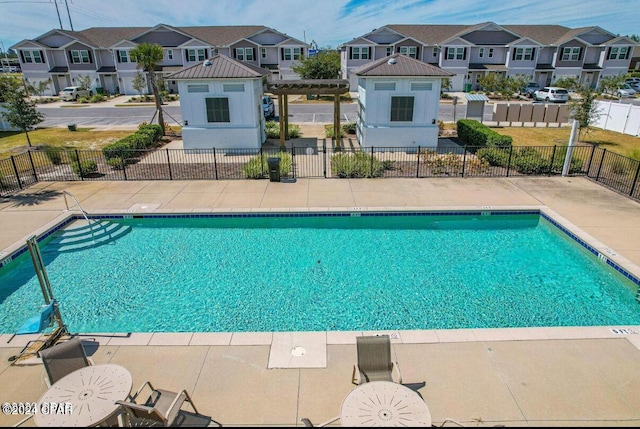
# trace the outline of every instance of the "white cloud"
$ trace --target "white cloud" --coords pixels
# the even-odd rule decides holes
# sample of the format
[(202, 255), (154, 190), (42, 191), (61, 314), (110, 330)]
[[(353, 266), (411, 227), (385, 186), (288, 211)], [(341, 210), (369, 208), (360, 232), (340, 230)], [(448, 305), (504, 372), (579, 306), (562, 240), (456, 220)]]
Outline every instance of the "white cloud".
[[(177, 26), (208, 25), (264, 25), (299, 39), (314, 40), (321, 46), (336, 46), (387, 24), (474, 24), (491, 21), (501, 24), (556, 24), (574, 27), (597, 25), (615, 34), (638, 34), (637, 15), (628, 11), (638, 9), (635, 0), (584, 0), (580, 2), (573, 0), (494, 0), (490, 1), (452, 0), (361, 0), (215, 0), (68, 0), (73, 26), (77, 30), (93, 27), (126, 26), (153, 26), (160, 23)], [(24, 39), (32, 39), (60, 26), (54, 4), (36, 0), (24, 0), (19, 2), (0, 2), (0, 39), (7, 48)], [(66, 8), (62, 2), (58, 5), (64, 29), (70, 29)], [(347, 5), (354, 5), (348, 12)]]

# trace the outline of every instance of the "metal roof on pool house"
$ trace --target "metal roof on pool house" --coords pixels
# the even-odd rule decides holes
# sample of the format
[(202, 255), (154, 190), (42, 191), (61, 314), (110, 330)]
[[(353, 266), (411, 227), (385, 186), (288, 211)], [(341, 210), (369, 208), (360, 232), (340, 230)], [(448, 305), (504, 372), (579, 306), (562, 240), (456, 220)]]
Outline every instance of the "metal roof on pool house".
[(246, 79), (259, 78), (271, 74), (269, 70), (241, 62), (232, 58), (219, 54), (207, 59), (203, 62), (183, 69), (166, 77), (168, 79), (177, 80), (219, 78)]
[(436, 77), (440, 77), (444, 78), (456, 75), (441, 68), (398, 53), (390, 55), (362, 66), (352, 71), (359, 76), (367, 76), (371, 77), (378, 76), (394, 76), (398, 77), (409, 76)]

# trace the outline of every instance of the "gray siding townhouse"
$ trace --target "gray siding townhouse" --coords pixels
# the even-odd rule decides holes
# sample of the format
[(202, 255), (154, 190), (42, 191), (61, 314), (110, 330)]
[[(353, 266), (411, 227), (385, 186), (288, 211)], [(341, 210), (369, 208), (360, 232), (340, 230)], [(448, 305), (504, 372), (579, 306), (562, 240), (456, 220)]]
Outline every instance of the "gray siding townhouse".
[[(25, 78), (32, 84), (51, 79), (46, 95), (54, 95), (67, 86), (77, 85), (79, 77), (90, 77), (93, 93), (101, 91), (131, 95), (139, 95), (132, 82), (139, 71), (129, 52), (138, 45), (146, 42), (162, 45), (165, 54), (158, 71), (161, 76), (166, 76), (184, 68), (192, 66), (218, 54), (224, 55), (248, 64), (271, 70), (272, 79), (296, 79), (300, 77), (291, 69), (308, 53), (310, 45), (265, 26), (211, 26), (177, 27), (160, 24), (154, 27), (95, 27), (80, 31), (52, 30), (32, 40), (24, 40), (11, 47), (18, 52), (20, 64)], [(177, 82), (166, 79), (165, 84), (170, 92), (177, 92)]]
[(556, 25), (502, 25), (489, 22), (473, 25), (387, 25), (356, 38), (340, 46), (342, 78), (350, 80), (351, 90), (357, 89), (357, 77), (352, 71), (365, 64), (395, 53), (400, 53), (456, 74), (451, 79), (451, 90), (479, 89), (478, 79), (488, 73), (497, 73), (505, 76), (526, 75), (543, 86), (549, 85), (560, 78), (575, 77), (583, 84), (595, 87), (603, 76), (625, 74), (629, 68), (633, 50), (639, 44), (629, 38), (617, 36), (599, 27), (569, 28)]

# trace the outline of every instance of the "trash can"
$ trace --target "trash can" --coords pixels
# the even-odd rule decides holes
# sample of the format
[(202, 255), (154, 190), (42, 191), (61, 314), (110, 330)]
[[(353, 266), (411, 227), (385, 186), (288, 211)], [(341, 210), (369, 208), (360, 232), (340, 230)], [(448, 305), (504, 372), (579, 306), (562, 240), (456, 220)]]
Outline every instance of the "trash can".
[(71, 131), (76, 131), (77, 129), (77, 125), (75, 124), (68, 124), (68, 130)]
[(280, 160), (282, 160), (278, 157), (274, 157), (272, 158), (268, 158), (268, 162), (269, 178), (271, 182), (280, 182)]
[(104, 94), (104, 89), (101, 87), (96, 87), (96, 93), (98, 94), (102, 94), (100, 95)]
[(471, 91), (472, 85), (471, 83), (466, 83), (465, 86), (465, 92), (467, 92), (467, 93)]

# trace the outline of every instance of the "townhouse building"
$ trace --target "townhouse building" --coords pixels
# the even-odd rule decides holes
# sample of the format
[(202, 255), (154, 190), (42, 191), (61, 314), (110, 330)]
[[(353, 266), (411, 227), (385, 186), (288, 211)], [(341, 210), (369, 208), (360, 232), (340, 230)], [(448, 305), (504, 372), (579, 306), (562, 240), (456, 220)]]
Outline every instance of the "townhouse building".
[[(92, 93), (104, 91), (113, 94), (139, 95), (134, 86), (134, 80), (139, 70), (129, 51), (144, 42), (158, 44), (163, 47), (164, 57), (156, 72), (162, 77), (199, 63), (218, 54), (225, 55), (250, 65), (271, 70), (271, 79), (295, 79), (300, 78), (292, 69), (308, 52), (309, 44), (264, 26), (209, 26), (175, 27), (163, 24), (152, 27), (95, 27), (80, 31), (52, 30), (32, 40), (24, 40), (11, 47), (17, 52), (24, 78), (34, 85), (42, 81), (51, 80), (45, 95), (55, 95), (64, 87), (78, 85), (80, 78), (90, 77)], [(177, 82), (165, 79), (167, 91), (177, 93)], [(149, 88), (142, 93), (151, 93)]]
[(489, 73), (497, 73), (504, 76), (525, 75), (542, 86), (549, 86), (559, 78), (576, 77), (581, 84), (596, 87), (602, 77), (623, 74), (628, 71), (634, 48), (639, 44), (627, 37), (616, 35), (597, 26), (572, 29), (557, 25), (500, 25), (490, 22), (473, 25), (387, 25), (340, 45), (342, 78), (349, 80), (351, 89), (356, 90), (358, 86), (354, 70), (367, 63), (395, 53), (400, 53), (456, 74), (450, 80), (452, 91), (474, 90), (479, 89), (479, 79)]

